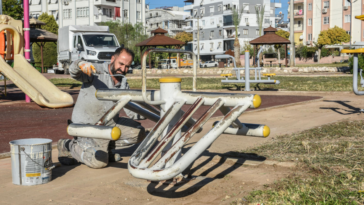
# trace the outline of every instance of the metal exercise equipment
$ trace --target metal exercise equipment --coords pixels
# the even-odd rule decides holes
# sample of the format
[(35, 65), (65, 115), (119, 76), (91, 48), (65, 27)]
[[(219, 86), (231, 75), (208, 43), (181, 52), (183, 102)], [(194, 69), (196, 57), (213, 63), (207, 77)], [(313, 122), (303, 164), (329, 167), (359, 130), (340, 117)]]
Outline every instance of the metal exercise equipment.
[[(347, 49), (343, 49), (340, 53), (353, 54), (353, 90), (356, 95), (364, 95), (364, 91), (358, 91), (358, 54), (364, 54), (364, 48), (361, 48), (353, 50)], [(362, 76), (362, 70), (360, 70), (360, 74), (361, 78), (360, 83), (363, 88), (364, 86), (364, 80)]]
[[(128, 163), (128, 167), (129, 171), (134, 177), (154, 181), (158, 181), (184, 177), (180, 174), (193, 163), (200, 155), (204, 151), (223, 133), (254, 136), (261, 137), (267, 137), (270, 132), (269, 127), (264, 125), (254, 125), (241, 123), (237, 118), (245, 111), (249, 108), (258, 108), (261, 103), (261, 99), (259, 95), (249, 94), (239, 94), (217, 93), (195, 92), (181, 91), (181, 79), (172, 77), (160, 79), (160, 90), (146, 90), (146, 59), (147, 55), (153, 52), (188, 53), (192, 55), (194, 64), (194, 76), (193, 89), (196, 90), (196, 57), (194, 53), (189, 51), (165, 49), (157, 49), (153, 48), (148, 50), (143, 54), (142, 79), (142, 91), (113, 89), (103, 89), (96, 92), (97, 99), (102, 100), (115, 101), (116, 103), (114, 107), (110, 109), (110, 117), (114, 114), (119, 112), (121, 108), (132, 103), (145, 103), (149, 105), (156, 105), (161, 107), (160, 115), (146, 106), (142, 108), (135, 105), (134, 109), (141, 115), (146, 114), (155, 119), (159, 119), (155, 126), (133, 154)], [(213, 115), (218, 109), (225, 115), (209, 132), (182, 156), (181, 151), (182, 147), (187, 143), (192, 136), (202, 129), (202, 127)], [(197, 120), (191, 120), (191, 116), (203, 105), (212, 106)], [(186, 112), (182, 112), (181, 107), (186, 104), (191, 106)], [(182, 135), (181, 130), (184, 126), (189, 128)], [(229, 107), (233, 107), (230, 111)]]
[[(273, 84), (280, 84), (280, 80), (271, 80), (269, 75), (267, 80), (262, 80), (261, 77), (261, 73), (262, 67), (250, 68), (249, 61), (250, 56), (249, 55), (249, 51), (245, 51), (245, 67), (243, 68), (237, 68), (236, 65), (234, 57), (233, 57), (229, 55), (216, 55), (215, 58), (220, 59), (227, 59), (229, 58), (233, 60), (234, 66), (233, 71), (235, 71), (237, 79), (235, 80), (229, 80), (226, 75), (221, 75), (226, 77), (226, 79), (221, 81), (221, 83), (245, 83), (245, 91), (251, 91), (250, 88), (250, 83), (254, 83)], [(255, 79), (253, 80), (250, 79), (250, 70), (254, 70), (254, 73)], [(240, 70), (244, 70), (245, 76), (245, 78), (240, 76)], [(261, 48), (258, 54), (258, 57), (261, 52), (263, 48)]]

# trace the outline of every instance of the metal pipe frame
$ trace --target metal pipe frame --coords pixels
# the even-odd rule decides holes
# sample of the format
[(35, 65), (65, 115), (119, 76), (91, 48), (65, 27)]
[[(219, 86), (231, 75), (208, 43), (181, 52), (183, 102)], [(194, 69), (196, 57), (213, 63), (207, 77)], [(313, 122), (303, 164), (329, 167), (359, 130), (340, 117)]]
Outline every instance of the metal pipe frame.
[(353, 90), (356, 95), (364, 95), (364, 91), (358, 91), (358, 53), (354, 53), (353, 62)]
[(192, 55), (193, 63), (193, 91), (196, 91), (197, 83), (196, 85), (197, 77), (197, 69), (196, 56), (195, 52), (176, 49), (163, 49), (153, 48), (149, 48), (143, 53), (142, 60), (142, 96), (145, 103), (152, 105), (157, 105), (164, 104), (164, 101), (154, 101), (154, 102), (149, 100), (146, 94), (147, 89), (147, 84), (146, 79), (147, 81), (146, 74), (146, 63), (147, 57), (149, 53), (187, 53)]

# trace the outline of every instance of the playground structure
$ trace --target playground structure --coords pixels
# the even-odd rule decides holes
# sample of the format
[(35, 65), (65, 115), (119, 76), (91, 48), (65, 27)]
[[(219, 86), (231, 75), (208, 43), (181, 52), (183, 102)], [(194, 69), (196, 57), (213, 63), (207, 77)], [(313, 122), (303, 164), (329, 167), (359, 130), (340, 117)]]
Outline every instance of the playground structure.
[[(117, 102), (98, 122), (103, 123), (108, 121), (118, 114), (123, 107), (129, 108), (134, 106), (134, 110), (139, 114), (158, 122), (137, 149), (132, 155), (128, 163), (128, 167), (129, 171), (134, 177), (154, 181), (166, 180), (174, 178), (178, 180), (183, 178), (182, 172), (187, 169), (200, 155), (204, 151), (223, 133), (262, 137), (268, 137), (270, 132), (269, 127), (264, 125), (257, 125), (241, 123), (238, 118), (241, 114), (249, 108), (258, 108), (261, 104), (261, 99), (259, 95), (251, 94), (241, 94), (219, 93), (196, 92), (196, 74), (197, 72), (196, 57), (194, 53), (189, 51), (166, 49), (160, 49), (152, 48), (145, 51), (142, 60), (142, 91), (113, 89), (105, 89), (97, 90), (96, 94), (97, 100), (112, 101)], [(147, 91), (146, 78), (146, 61), (148, 54), (153, 52), (158, 53), (166, 52), (171, 53), (189, 53), (193, 58), (193, 67), (194, 71), (193, 84), (193, 92), (181, 91), (181, 79), (173, 77), (165, 78), (160, 78), (160, 90), (151, 91)], [(191, 138), (195, 134), (202, 130), (203, 126), (213, 115), (218, 109), (225, 115), (219, 122), (215, 123), (212, 129), (187, 152), (181, 155), (181, 149)], [(212, 106), (197, 120), (191, 119), (191, 116), (203, 105)], [(160, 114), (149, 107), (150, 105), (161, 106)], [(192, 106), (185, 112), (181, 111), (182, 106), (186, 104)], [(137, 107), (137, 103), (144, 103), (148, 105), (143, 108)], [(188, 127), (183, 136), (181, 132), (182, 127)], [(78, 125), (80, 131), (83, 125)], [(87, 138), (91, 133), (84, 135)], [(230, 111), (229, 107), (233, 107)], [(156, 140), (160, 137), (160, 141)]]
[[(73, 100), (72, 96), (67, 93), (61, 91), (57, 87), (31, 66), (23, 55), (23, 38), (21, 34), (22, 23), (21, 21), (17, 21), (8, 16), (4, 15), (0, 15), (0, 32), (5, 31), (10, 34), (13, 39), (14, 51), (14, 55), (12, 56), (14, 59), (14, 64), (13, 68), (5, 62), (3, 58), (0, 59), (0, 72), (8, 78), (19, 88), (35, 102), (39, 105), (52, 108), (57, 108), (68, 107), (73, 106)], [(16, 27), (12, 26), (16, 24)]]
[[(364, 54), (364, 48), (360, 48), (352, 50), (350, 49), (343, 49), (340, 53), (353, 54), (353, 90), (356, 95), (364, 95), (364, 91), (359, 91), (358, 88), (358, 54)], [(364, 84), (364, 80), (362, 74), (362, 69), (360, 70), (360, 74), (361, 80), (360, 78), (360, 83), (363, 88)], [(360, 15), (362, 16), (355, 16), (355, 18), (360, 20), (363, 21), (364, 21), (364, 15)], [(360, 110), (363, 112), (364, 110)], [(354, 47), (356, 46), (354, 45), (353, 45)], [(362, 47), (362, 45), (359, 46)], [(361, 44), (360, 42), (359, 44)]]
[[(249, 61), (250, 56), (249, 55), (249, 51), (245, 51), (245, 67), (243, 68), (238, 68), (237, 69), (235, 60), (232, 56), (228, 55), (216, 55), (215, 58), (220, 59), (228, 59), (228, 58), (232, 59), (234, 66), (233, 71), (235, 71), (237, 79), (235, 80), (230, 80), (229, 81), (228, 76), (232, 76), (224, 74), (220, 75), (227, 78), (226, 79), (221, 81), (223, 83), (245, 83), (245, 91), (251, 91), (250, 87), (250, 83), (255, 83), (260, 84), (258, 83), (269, 84), (280, 84), (280, 80), (271, 80), (270, 77), (276, 75), (274, 74), (263, 74), (263, 76), (267, 76), (269, 80), (262, 80), (261, 77), (261, 73), (262, 67), (250, 68)], [(255, 79), (253, 80), (250, 79), (250, 70), (254, 70), (254, 73)], [(245, 77), (246, 78), (240, 76), (240, 71), (244, 69)], [(257, 55), (258, 57), (262, 51), (264, 47), (263, 45)]]

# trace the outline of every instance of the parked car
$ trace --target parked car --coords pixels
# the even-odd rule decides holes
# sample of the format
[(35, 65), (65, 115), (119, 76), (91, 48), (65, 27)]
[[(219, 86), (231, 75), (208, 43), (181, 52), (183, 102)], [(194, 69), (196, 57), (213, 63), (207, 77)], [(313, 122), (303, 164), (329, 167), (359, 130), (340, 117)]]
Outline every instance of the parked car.
[(218, 66), (218, 62), (214, 61), (207, 61), (204, 63), (200, 64), (201, 69), (202, 68), (213, 67), (217, 67)]

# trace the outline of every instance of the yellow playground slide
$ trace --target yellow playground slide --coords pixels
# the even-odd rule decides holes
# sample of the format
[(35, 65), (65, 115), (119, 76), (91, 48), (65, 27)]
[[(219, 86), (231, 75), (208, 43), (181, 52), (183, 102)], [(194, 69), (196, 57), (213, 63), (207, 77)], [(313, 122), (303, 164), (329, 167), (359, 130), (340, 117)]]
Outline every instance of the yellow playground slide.
[(11, 33), (14, 39), (14, 66), (13, 68), (6, 63), (4, 59), (0, 57), (0, 71), (35, 102), (39, 105), (52, 108), (57, 108), (68, 107), (73, 106), (74, 102), (72, 96), (69, 94), (60, 90), (40, 73), (28, 63), (24, 56), (20, 52), (23, 46), (21, 36), (14, 26), (1, 24), (0, 27), (0, 32), (6, 30)]

